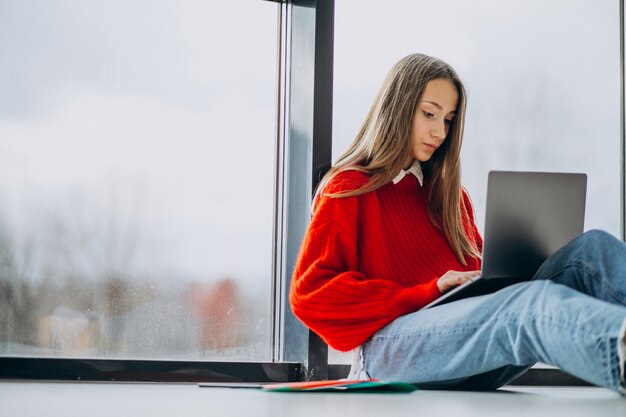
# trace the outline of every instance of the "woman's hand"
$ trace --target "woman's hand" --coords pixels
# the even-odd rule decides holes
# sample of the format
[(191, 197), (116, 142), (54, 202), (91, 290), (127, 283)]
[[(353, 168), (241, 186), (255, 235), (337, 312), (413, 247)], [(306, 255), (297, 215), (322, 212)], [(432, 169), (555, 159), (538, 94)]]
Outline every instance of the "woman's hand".
[(453, 270), (447, 272), (437, 280), (437, 285), (439, 289), (442, 294), (450, 290), (451, 289), (480, 276), (480, 271), (466, 271), (462, 272), (458, 271), (451, 271)]

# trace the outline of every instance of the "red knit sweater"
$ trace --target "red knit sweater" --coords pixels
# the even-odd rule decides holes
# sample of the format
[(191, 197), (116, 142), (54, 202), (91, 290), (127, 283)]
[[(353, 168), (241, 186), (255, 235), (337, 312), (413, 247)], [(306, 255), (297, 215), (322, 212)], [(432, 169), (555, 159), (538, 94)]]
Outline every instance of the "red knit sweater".
[[(390, 183), (376, 190), (359, 196), (332, 198), (326, 194), (356, 189), (366, 183), (369, 177), (361, 172), (350, 170), (336, 175), (329, 183), (315, 206), (313, 217), (303, 241), (293, 275), (290, 293), (291, 306), (294, 313), (302, 322), (318, 334), (333, 348), (344, 351), (350, 350), (360, 345), (377, 331), (398, 317), (415, 311), (441, 295), (435, 281), (449, 270), (480, 270), (480, 259), (467, 257), (465, 267), (458, 261), (445, 236), (431, 221), (428, 214), (428, 183), (421, 187), (414, 175), (407, 175), (397, 184)], [(482, 239), (475, 225), (471, 202), (464, 191), (463, 198), (465, 230), (482, 251)]]

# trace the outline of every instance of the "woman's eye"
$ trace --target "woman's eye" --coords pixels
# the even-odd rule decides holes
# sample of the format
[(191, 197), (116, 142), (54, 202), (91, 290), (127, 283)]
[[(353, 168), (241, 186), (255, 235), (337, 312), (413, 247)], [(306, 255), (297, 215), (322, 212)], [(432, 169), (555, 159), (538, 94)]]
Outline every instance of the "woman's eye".
[(445, 123), (448, 124), (452, 123), (453, 121), (453, 119), (445, 119)]
[(434, 118), (434, 114), (426, 111), (424, 111), (424, 115), (428, 118)]

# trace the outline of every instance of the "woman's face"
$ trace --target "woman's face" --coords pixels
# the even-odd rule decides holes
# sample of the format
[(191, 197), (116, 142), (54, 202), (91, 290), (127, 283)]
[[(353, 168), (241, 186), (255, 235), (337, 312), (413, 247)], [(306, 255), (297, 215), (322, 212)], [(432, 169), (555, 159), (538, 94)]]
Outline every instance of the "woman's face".
[(451, 81), (444, 79), (434, 79), (427, 84), (412, 120), (411, 135), (411, 150), (405, 166), (410, 166), (414, 159), (424, 162), (428, 161), (436, 150), (445, 140), (451, 123), (455, 115), (459, 96), (456, 86)]

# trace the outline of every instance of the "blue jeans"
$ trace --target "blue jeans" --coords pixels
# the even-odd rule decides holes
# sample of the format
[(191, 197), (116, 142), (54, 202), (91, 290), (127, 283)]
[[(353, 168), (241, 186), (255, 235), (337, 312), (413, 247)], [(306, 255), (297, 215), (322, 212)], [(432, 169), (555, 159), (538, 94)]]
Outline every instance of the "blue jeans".
[(590, 383), (624, 393), (620, 373), (626, 317), (626, 244), (603, 231), (589, 231), (577, 237), (545, 261), (531, 281), (510, 286), (492, 294), (460, 300), (400, 317), (379, 331), (362, 346), (363, 370), (372, 378), (410, 382), (426, 388), (465, 389), (495, 389), (513, 380), (538, 361), (555, 366)]

